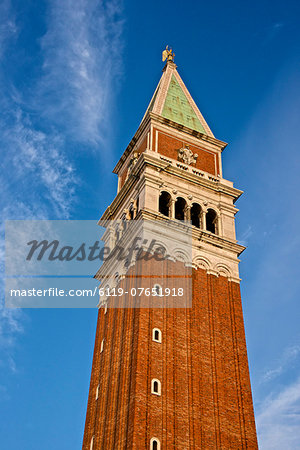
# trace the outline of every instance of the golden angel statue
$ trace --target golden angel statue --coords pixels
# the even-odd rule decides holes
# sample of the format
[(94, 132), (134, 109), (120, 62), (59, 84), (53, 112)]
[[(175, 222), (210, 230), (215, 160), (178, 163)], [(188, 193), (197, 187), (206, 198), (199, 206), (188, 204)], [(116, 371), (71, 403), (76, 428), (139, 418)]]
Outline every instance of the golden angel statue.
[(165, 50), (162, 53), (162, 61), (165, 61), (167, 58), (167, 61), (174, 61), (175, 53), (173, 53), (172, 49), (169, 49), (168, 45), (167, 45)]

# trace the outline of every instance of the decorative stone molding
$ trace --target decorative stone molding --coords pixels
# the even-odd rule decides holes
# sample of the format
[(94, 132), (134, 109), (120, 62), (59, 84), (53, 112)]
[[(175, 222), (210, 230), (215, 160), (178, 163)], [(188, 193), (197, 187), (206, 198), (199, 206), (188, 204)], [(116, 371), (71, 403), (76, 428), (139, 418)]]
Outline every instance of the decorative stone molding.
[(126, 180), (127, 180), (130, 174), (138, 159), (140, 155), (138, 152), (134, 151), (133, 154), (133, 156), (131, 158), (128, 166)]
[(207, 270), (207, 271), (210, 270), (211, 266), (210, 262), (205, 258), (203, 257), (196, 257), (194, 261), (193, 262), (196, 267), (199, 268)]
[(215, 269), (219, 276), (220, 275), (225, 276), (229, 278), (232, 278), (232, 273), (230, 269), (224, 264), (217, 264), (214, 269)]
[(186, 264), (191, 264), (191, 255), (189, 255), (187, 251), (182, 249), (174, 249), (171, 256), (177, 261), (182, 262)]

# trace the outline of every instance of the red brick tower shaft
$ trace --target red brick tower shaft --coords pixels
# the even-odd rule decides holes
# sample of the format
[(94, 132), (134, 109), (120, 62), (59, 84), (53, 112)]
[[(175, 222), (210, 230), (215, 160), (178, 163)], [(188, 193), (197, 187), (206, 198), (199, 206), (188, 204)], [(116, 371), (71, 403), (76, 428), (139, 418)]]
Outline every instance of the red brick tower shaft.
[[(227, 144), (215, 138), (180, 77), (170, 55), (164, 69), (162, 77), (139, 128), (114, 170), (119, 176), (118, 194), (103, 216), (103, 220), (142, 220), (158, 224), (191, 222), (191, 257), (183, 258), (176, 242), (168, 247), (170, 257), (162, 263), (164, 278), (160, 283), (163, 289), (169, 276), (173, 276), (181, 263), (183, 273), (190, 268), (192, 288), (192, 307), (174, 307), (154, 308), (140, 307), (112, 308), (109, 299), (103, 301), (99, 311), (83, 445), (83, 450), (148, 449), (152, 450), (229, 449), (257, 449), (257, 443), (239, 282), (238, 257), (244, 248), (236, 242), (234, 218), (237, 210), (234, 204), (242, 192), (233, 187), (233, 183), (222, 177), (221, 153)], [(137, 285), (134, 265), (118, 285), (128, 292)], [(112, 230), (109, 240), (115, 245), (120, 237)], [(153, 268), (145, 263), (142, 273), (151, 275)]]

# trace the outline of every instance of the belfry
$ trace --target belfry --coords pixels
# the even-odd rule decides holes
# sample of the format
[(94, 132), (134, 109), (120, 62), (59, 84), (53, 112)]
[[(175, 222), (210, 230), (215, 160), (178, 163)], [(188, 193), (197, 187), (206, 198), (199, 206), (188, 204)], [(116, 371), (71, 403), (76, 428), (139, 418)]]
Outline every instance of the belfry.
[[(118, 193), (100, 220), (108, 224), (104, 239), (112, 246), (131, 240), (142, 222), (146, 231), (150, 230), (159, 246), (167, 251), (157, 271), (157, 261), (136, 259), (122, 262), (127, 270), (122, 274), (113, 261), (105, 261), (95, 276), (105, 288), (100, 299), (94, 352), (83, 444), (83, 450), (101, 450), (132, 449), (138, 450), (257, 449), (257, 442), (240, 292), (239, 256), (245, 248), (237, 243), (235, 232), (235, 202), (242, 193), (223, 177), (221, 155), (227, 144), (215, 138), (177, 71), (173, 52), (167, 48), (162, 54), (166, 62), (161, 78), (137, 131), (114, 169), (118, 177)], [(111, 293), (120, 288), (124, 296), (115, 303)], [(111, 274), (112, 282), (103, 276), (108, 270)], [(148, 287), (139, 287), (141, 278)], [(142, 304), (143, 294), (148, 303)]]

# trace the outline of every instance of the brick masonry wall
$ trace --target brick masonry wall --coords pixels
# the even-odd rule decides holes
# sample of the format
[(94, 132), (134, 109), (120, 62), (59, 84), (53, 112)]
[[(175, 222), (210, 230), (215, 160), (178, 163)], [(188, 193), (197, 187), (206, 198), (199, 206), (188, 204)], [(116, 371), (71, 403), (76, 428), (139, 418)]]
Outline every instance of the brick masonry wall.
[[(217, 154), (211, 151), (205, 149), (199, 146), (195, 146), (189, 143), (188, 138), (185, 142), (177, 138), (167, 134), (159, 131), (158, 134), (158, 152), (163, 155), (171, 158), (177, 160), (178, 158), (178, 150), (188, 144), (191, 151), (198, 154), (197, 162), (193, 166), (200, 170), (207, 172), (213, 175), (217, 175), (219, 172), (219, 167)], [(156, 144), (155, 140), (156, 138), (156, 129), (155, 128), (153, 134), (154, 138), (153, 149), (154, 151)]]
[[(137, 449), (148, 449), (151, 437), (160, 438), (161, 449), (258, 449), (257, 444), (240, 293), (239, 285), (222, 276), (216, 277), (199, 268), (193, 271), (193, 308), (130, 308), (108, 309), (106, 315), (102, 307), (99, 312), (83, 446), (83, 450), (90, 450), (91, 439), (94, 434), (94, 450)], [(161, 379), (163, 395), (157, 396), (150, 393), (151, 378)], [(152, 330), (155, 326), (162, 330), (162, 343), (152, 342)], [(137, 285), (138, 279), (130, 275), (122, 282), (126, 289)], [(174, 263), (166, 260), (164, 272), (170, 276), (175, 273)], [(145, 275), (154, 273), (150, 263), (144, 270)], [(104, 351), (100, 354), (100, 342), (105, 337)], [(95, 400), (97, 384), (100, 383), (99, 398)]]
[[(157, 149), (160, 154), (173, 159), (178, 160), (178, 150), (188, 144), (191, 151), (198, 154), (197, 162), (192, 166), (198, 169), (202, 170), (215, 176), (220, 174), (219, 161), (217, 153), (203, 148), (200, 146), (196, 146), (189, 143), (188, 139), (184, 141), (160, 131), (158, 131), (158, 138)], [(124, 185), (127, 175), (127, 165), (122, 171), (120, 177), (120, 188)], [(147, 144), (147, 138), (145, 138), (139, 147), (134, 150), (140, 153), (146, 150)], [(154, 127), (153, 132), (153, 138), (152, 149), (155, 150), (156, 146), (156, 130)]]

